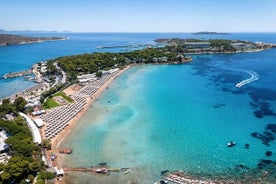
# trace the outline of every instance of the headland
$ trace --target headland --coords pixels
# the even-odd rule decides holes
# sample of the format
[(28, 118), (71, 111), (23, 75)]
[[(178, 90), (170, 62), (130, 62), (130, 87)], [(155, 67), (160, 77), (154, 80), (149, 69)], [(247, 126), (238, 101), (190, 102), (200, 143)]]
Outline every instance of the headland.
[(253, 52), (256, 52), (261, 51), (266, 49), (275, 48), (276, 46), (275, 44), (264, 43), (260, 42), (253, 42), (238, 40), (215, 39), (194, 39), (189, 38), (185, 39), (175, 38), (169, 39), (163, 38), (159, 38), (155, 40), (155, 42), (160, 43), (162, 43), (168, 46), (176, 47), (186, 54), (207, 54), (228, 53)]
[(0, 34), (0, 46), (16, 45), (21, 44), (26, 44), (42, 42), (47, 41), (64, 40), (67, 38), (57, 37), (38, 37), (22, 36), (18, 35), (4, 34)]

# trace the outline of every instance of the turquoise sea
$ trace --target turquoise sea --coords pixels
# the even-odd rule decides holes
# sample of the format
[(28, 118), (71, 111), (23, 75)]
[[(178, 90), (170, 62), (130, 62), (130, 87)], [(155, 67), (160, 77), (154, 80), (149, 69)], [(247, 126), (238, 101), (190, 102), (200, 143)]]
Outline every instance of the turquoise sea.
[[(203, 55), (193, 56), (193, 63), (178, 65), (148, 65), (134, 66), (118, 78), (102, 95), (81, 120), (69, 137), (63, 142), (61, 146), (74, 148), (74, 154), (65, 157), (65, 166), (73, 167), (82, 166), (89, 167), (98, 163), (106, 162), (111, 167), (129, 167), (133, 169), (132, 173), (127, 176), (122, 176), (115, 174), (96, 182), (100, 178), (89, 174), (79, 177), (79, 173), (72, 173), (73, 178), (68, 179), (73, 183), (79, 182), (84, 183), (152, 183), (160, 178), (160, 172), (164, 170), (182, 170), (206, 176), (217, 174), (237, 176), (247, 167), (251, 169), (257, 168), (261, 159), (275, 161), (276, 157), (274, 152), (270, 158), (265, 155), (266, 151), (276, 151), (275, 134), (276, 107), (275, 74), (271, 69), (275, 67), (274, 59), (276, 55), (275, 49), (262, 52), (221, 55)], [(238, 89), (234, 85), (242, 80), (251, 77), (244, 71), (249, 70), (259, 73), (259, 79)], [(228, 148), (227, 143), (232, 140), (238, 144), (234, 147)], [(272, 124), (275, 129), (268, 129), (268, 124)], [(250, 148), (245, 150), (245, 144), (250, 144)], [(258, 168), (264, 170), (270, 166), (265, 166)], [(257, 138), (253, 136), (257, 133)]]
[[(128, 174), (113, 173), (108, 176), (99, 176), (88, 173), (69, 172), (66, 178), (66, 183), (136, 183), (149, 184), (159, 180), (161, 170), (181, 170), (204, 177), (213, 177), (219, 175), (241, 177), (242, 173), (250, 173), (252, 177), (257, 177), (264, 171), (271, 171), (271, 175), (266, 178), (271, 184), (276, 182), (275, 176), (276, 146), (275, 142), (276, 130), (276, 72), (276, 49), (271, 49), (260, 52), (229, 54), (192, 55), (193, 61), (189, 63), (180, 65), (138, 65), (131, 68), (117, 78), (90, 108), (88, 112), (81, 119), (69, 136), (61, 143), (60, 147), (73, 147), (73, 154), (64, 156), (64, 167), (88, 167), (101, 163), (106, 163), (112, 168), (130, 167), (132, 171)], [(152, 43), (155, 38), (166, 37), (172, 38), (177, 37), (197, 37), (190, 34), (101, 34), (72, 34), (64, 34), (72, 39), (66, 41), (41, 43), (37, 44), (3, 47), (0, 48), (0, 62), (6, 64), (7, 68), (13, 68), (18, 65), (7, 62), (13, 55), (20, 54), (23, 65), (18, 58), (12, 61), (22, 64), (22, 69), (38, 61), (64, 55), (98, 51), (110, 51), (117, 52), (121, 49), (107, 49), (97, 50), (95, 46), (127, 44)], [(237, 33), (229, 35), (211, 36), (217, 38), (236, 39), (276, 43), (276, 34), (262, 33)], [(257, 72), (259, 79), (239, 88), (234, 87), (238, 82), (251, 77), (248, 72)], [(9, 85), (21, 79), (14, 79), (10, 81), (1, 81), (0, 85)], [(226, 144), (230, 141), (236, 141), (236, 146), (228, 148)], [(272, 156), (266, 156), (266, 151), (272, 151)], [(249, 149), (245, 149), (245, 144), (250, 144)], [(207, 36), (196, 36), (200, 38), (210, 38)], [(8, 71), (1, 68), (1, 73)], [(24, 56), (24, 51), (29, 53)], [(6, 53), (1, 50), (7, 49)]]

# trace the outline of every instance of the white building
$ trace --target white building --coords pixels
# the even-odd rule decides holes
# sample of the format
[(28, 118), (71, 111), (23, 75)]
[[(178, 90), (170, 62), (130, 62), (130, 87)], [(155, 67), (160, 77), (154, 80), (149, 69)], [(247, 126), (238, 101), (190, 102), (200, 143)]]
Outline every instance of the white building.
[(0, 153), (6, 152), (4, 151), (7, 150), (8, 146), (9, 145), (5, 143), (5, 141), (8, 137), (8, 135), (5, 130), (1, 130), (0, 133)]
[(34, 122), (38, 128), (41, 128), (44, 124), (45, 123), (41, 120), (43, 119), (38, 118), (33, 120), (35, 121)]
[(92, 74), (86, 74), (78, 76), (77, 75), (78, 82), (82, 84), (88, 82), (92, 81), (97, 80), (97, 78), (95, 74), (94, 73)]
[(110, 74), (112, 74), (120, 70), (118, 69), (120, 68), (116, 68), (108, 70)]
[(29, 128), (32, 134), (33, 138), (33, 142), (36, 143), (41, 144), (42, 140), (39, 130), (35, 124), (28, 116), (23, 113), (20, 112), (19, 114), (26, 120)]

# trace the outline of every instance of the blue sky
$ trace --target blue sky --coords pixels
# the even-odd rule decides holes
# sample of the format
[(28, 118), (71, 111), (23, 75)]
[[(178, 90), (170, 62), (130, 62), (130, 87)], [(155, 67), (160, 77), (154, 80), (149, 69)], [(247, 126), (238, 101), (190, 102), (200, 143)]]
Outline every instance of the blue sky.
[(206, 31), (229, 32), (276, 32), (276, 0), (7, 0), (1, 1), (0, 22), (0, 29), (11, 30), (48, 30), (83, 32), (189, 32)]

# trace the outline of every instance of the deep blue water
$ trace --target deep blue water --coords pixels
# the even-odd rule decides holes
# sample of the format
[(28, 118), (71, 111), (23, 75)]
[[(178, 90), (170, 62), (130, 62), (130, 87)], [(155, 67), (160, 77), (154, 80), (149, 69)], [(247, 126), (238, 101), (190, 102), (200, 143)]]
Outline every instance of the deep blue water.
[[(240, 168), (235, 166), (245, 165), (250, 170), (258, 169), (257, 173), (267, 169), (272, 166), (265, 164), (270, 161), (276, 162), (275, 126), (276, 122), (276, 88), (275, 84), (276, 50), (272, 49), (260, 52), (231, 54), (199, 55), (193, 55), (193, 61), (187, 64), (179, 65), (141, 65), (132, 67), (114, 81), (111, 85), (92, 106), (61, 146), (74, 148), (73, 154), (65, 158), (65, 165), (76, 167), (83, 166), (88, 167), (97, 163), (106, 162), (112, 167), (131, 167), (132, 171), (129, 175), (112, 174), (108, 177), (99, 177), (89, 174), (71, 173), (71, 183), (151, 183), (158, 180), (160, 176), (160, 171), (168, 169), (173, 170), (181, 169), (192, 173), (199, 173), (204, 176), (217, 174), (230, 175), (239, 175)], [(110, 51), (118, 52), (122, 49), (96, 49), (96, 46), (148, 43), (152, 43), (155, 38), (191, 37), (204, 38), (210, 38), (210, 36), (195, 36), (186, 33), (162, 34), (126, 34), (67, 33), (53, 35), (70, 37), (69, 40), (16, 46), (0, 47), (0, 62), (1, 66), (0, 73), (27, 69), (33, 64), (39, 61), (65, 55), (93, 52)], [(229, 35), (211, 36), (215, 38), (235, 39), (276, 43), (276, 34), (272, 33), (237, 33)], [(0, 87), (6, 90), (1, 91), (2, 96), (8, 95), (17, 90), (21, 90), (32, 84), (19, 79), (0, 80)], [(254, 71), (259, 75), (259, 79), (240, 88), (234, 87), (237, 83), (250, 77), (247, 71)], [(238, 143), (234, 148), (227, 148), (227, 142), (232, 140)], [(265, 156), (266, 151), (272, 151), (272, 157)], [(245, 144), (250, 144), (250, 148), (245, 150)], [(260, 161), (266, 159), (265, 163)]]

